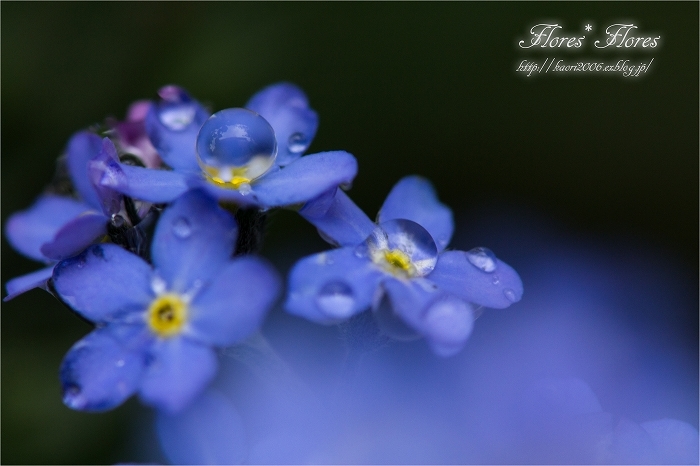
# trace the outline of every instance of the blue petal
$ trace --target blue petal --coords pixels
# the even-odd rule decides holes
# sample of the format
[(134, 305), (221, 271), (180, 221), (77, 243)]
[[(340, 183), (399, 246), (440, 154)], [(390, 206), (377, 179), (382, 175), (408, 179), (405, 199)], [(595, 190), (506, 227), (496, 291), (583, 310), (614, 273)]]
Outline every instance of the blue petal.
[(85, 202), (97, 209), (101, 209), (101, 204), (97, 192), (94, 187), (88, 173), (88, 163), (98, 155), (102, 149), (102, 139), (95, 134), (87, 131), (82, 131), (75, 134), (68, 142), (67, 155), (68, 168), (74, 186), (77, 191)]
[(69, 351), (62, 362), (60, 373), (63, 390), (63, 402), (72, 409), (88, 411), (103, 411), (111, 409), (121, 404), (136, 391), (144, 368), (143, 357), (138, 351), (131, 351), (123, 346), (109, 326), (94, 331), (74, 345)]
[(167, 86), (159, 91), (163, 100), (151, 107), (146, 116), (145, 122), (146, 130), (151, 142), (164, 162), (176, 170), (198, 170), (195, 145), (198, 132), (200, 128), (210, 115), (197, 101), (191, 99), (184, 90), (171, 86)]
[(151, 349), (149, 356), (149, 362), (139, 392), (141, 399), (146, 403), (171, 413), (177, 412), (185, 408), (204, 389), (216, 374), (217, 360), (214, 350), (206, 346), (190, 341), (185, 338), (172, 337), (172, 338), (156, 340)]
[(266, 119), (274, 129), (278, 144), (278, 151), (276, 163), (281, 166), (287, 165), (302, 155), (310, 145), (316, 133), (318, 126), (318, 117), (315, 111), (310, 108), (307, 97), (301, 89), (291, 83), (279, 83), (265, 88), (254, 95), (248, 102), (245, 107), (256, 112)]
[(121, 204), (122, 198), (121, 194), (112, 188), (102, 185), (101, 181), (106, 171), (115, 169), (113, 167), (118, 164), (119, 160), (116, 149), (112, 141), (105, 137), (102, 142), (102, 148), (98, 155), (88, 163), (88, 168), (89, 178), (94, 189), (96, 190), (102, 211), (105, 215), (110, 216), (117, 213), (121, 210)]
[(62, 227), (56, 234), (52, 241), (45, 243), (41, 248), (41, 253), (46, 257), (52, 260), (62, 260), (77, 255), (87, 247), (107, 233), (107, 219), (103, 214), (89, 212), (75, 218)]
[(152, 169), (121, 164), (110, 164), (105, 166), (99, 184), (129, 196), (133, 198), (155, 203), (162, 203), (171, 202), (190, 189), (188, 182), (191, 176), (186, 173), (175, 171)]
[(171, 291), (184, 293), (193, 290), (198, 283), (205, 284), (219, 272), (226, 265), (233, 253), (237, 234), (237, 227), (232, 215), (220, 208), (215, 200), (200, 191), (190, 191), (181, 197), (165, 210), (157, 225), (152, 245), (151, 254), (156, 271), (170, 287)]
[(348, 247), (313, 255), (299, 261), (290, 271), (288, 293), (285, 308), (291, 313), (319, 323), (334, 323), (348, 318), (370, 307), (384, 274), (371, 261), (357, 256), (353, 248)]
[(40, 197), (30, 208), (11, 215), (6, 223), (5, 234), (8, 241), (13, 247), (21, 253), (35, 260), (45, 262), (46, 258), (41, 252), (41, 245), (52, 240), (61, 227), (73, 219), (92, 208), (86, 204), (71, 198), (48, 195)]
[(470, 336), (473, 326), (473, 311), (469, 304), (460, 299), (439, 290), (427, 280), (422, 279), (404, 280), (391, 279), (382, 284), (390, 299), (394, 311), (411, 327), (424, 336), (435, 353), (441, 356), (450, 356), (460, 351)]
[(54, 265), (49, 266), (34, 272), (11, 279), (5, 285), (8, 295), (3, 299), (4, 303), (25, 292), (38, 287), (44, 287), (46, 283), (51, 277), (53, 271)]
[(337, 246), (351, 246), (358, 245), (367, 239), (376, 226), (358, 206), (341, 190), (336, 188), (318, 198), (307, 203), (299, 210), (299, 214), (316, 227), (323, 238), (330, 243)]
[(340, 185), (349, 184), (354, 178), (357, 172), (357, 161), (351, 154), (341, 151), (333, 151), (304, 156), (284, 168), (263, 176), (252, 185), (253, 191), (263, 206), (268, 207), (283, 206), (302, 203), (312, 200), (327, 191)]
[(521, 299), (523, 292), (523, 284), (517, 272), (507, 264), (496, 258), (496, 268), (491, 272), (484, 272), (468, 260), (468, 253), (463, 251), (446, 251), (441, 254), (434, 270), (427, 277), (444, 290), (454, 294), (472, 303), (492, 308), (505, 308)]
[(174, 415), (159, 411), (156, 420), (156, 427), (161, 447), (171, 464), (240, 464), (247, 456), (247, 442), (243, 420), (233, 405), (222, 394), (210, 388), (186, 409)]
[(216, 185), (201, 178), (191, 180), (191, 185), (192, 189), (201, 189), (207, 193), (212, 197), (216, 199), (221, 200), (244, 207), (263, 207), (263, 205), (258, 199), (254, 192), (242, 192), (236, 189), (229, 189), (217, 186)]
[(80, 255), (61, 262), (55, 267), (53, 279), (56, 291), (66, 303), (90, 321), (97, 322), (107, 322), (120, 316), (124, 313), (145, 311), (154, 295), (151, 289), (151, 280), (152, 272), (150, 266), (137, 256), (113, 244), (93, 245)]
[(414, 221), (426, 229), (434, 239), (440, 252), (446, 247), (452, 237), (454, 226), (452, 212), (450, 208), (439, 202), (434, 189), (429, 181), (419, 176), (410, 176), (402, 179), (395, 185), (387, 197), (378, 215), (378, 224), (393, 219), (406, 219)]
[(272, 266), (260, 259), (248, 256), (239, 258), (228, 264), (219, 272), (213, 282), (194, 299), (190, 307), (190, 336), (210, 345), (221, 346), (228, 346), (244, 339), (260, 327), (268, 310), (276, 300), (281, 287), (280, 280)]

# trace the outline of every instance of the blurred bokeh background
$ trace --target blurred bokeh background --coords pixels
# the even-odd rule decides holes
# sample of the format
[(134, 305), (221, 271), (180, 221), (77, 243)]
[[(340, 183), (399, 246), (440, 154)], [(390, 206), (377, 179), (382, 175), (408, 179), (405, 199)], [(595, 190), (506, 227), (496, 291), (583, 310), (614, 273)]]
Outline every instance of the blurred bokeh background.
[[(309, 152), (343, 149), (356, 155), (361, 169), (349, 194), (372, 217), (380, 206), (387, 192), (402, 175), (419, 174), (430, 178), (457, 218), (456, 248), (464, 249), (484, 244), (519, 271), (525, 284), (525, 300), (512, 308), (525, 328), (537, 316), (560, 314), (570, 336), (582, 338), (581, 351), (595, 347), (595, 331), (576, 332), (576, 306), (568, 306), (567, 289), (576, 294), (576, 303), (589, 292), (604, 292), (607, 301), (596, 308), (596, 316), (616, 325), (606, 327), (605, 341), (612, 341), (617, 333), (632, 334), (634, 341), (649, 341), (648, 353), (627, 355), (658, 363), (620, 373), (624, 358), (604, 369), (617, 375), (608, 379), (573, 362), (567, 376), (587, 378), (604, 407), (639, 422), (671, 416), (698, 427), (698, 3), (1, 3), (2, 224), (12, 212), (28, 207), (51, 178), (55, 161), (72, 132), (103, 120), (106, 116), (123, 117), (129, 102), (155, 96), (156, 89), (170, 82), (184, 87), (214, 110), (243, 105), (256, 90), (280, 80), (295, 82), (307, 92), (312, 106), (320, 114), (320, 128)], [(36, 290), (2, 305), (2, 444), (3, 463), (112, 463), (140, 459), (133, 451), (134, 424), (151, 415), (135, 401), (107, 414), (73, 413), (61, 404), (57, 367), (70, 346), (89, 330), (46, 293)], [(517, 41), (526, 38), (531, 25), (552, 18), (564, 26), (563, 32), (583, 34), (583, 24), (593, 25), (582, 52), (556, 52), (558, 59), (655, 60), (650, 71), (640, 79), (605, 74), (525, 77), (514, 72), (522, 58), (537, 58), (540, 61), (556, 54), (518, 50)], [(271, 219), (263, 253), (284, 272), (297, 259), (324, 247), (314, 229), (290, 212), (280, 212)], [(651, 52), (593, 50), (592, 39), (600, 38), (606, 26), (625, 19), (639, 26), (638, 34), (662, 35), (662, 45)], [(2, 242), (2, 281), (38, 268)], [(306, 325), (282, 315), (272, 315), (267, 330), (274, 336), (285, 325), (292, 329)], [(672, 376), (662, 356), (682, 354)], [(474, 334), (498, 331), (499, 326), (477, 321)], [(543, 259), (542, 255), (564, 250), (554, 265)], [(657, 368), (668, 390), (653, 385)], [(499, 325), (512, 326), (507, 313), (498, 314)], [(567, 258), (577, 257), (574, 274), (567, 269)], [(647, 381), (631, 401), (625, 394)], [(323, 338), (333, 343), (333, 329), (323, 329)], [(644, 345), (625, 346), (625, 351), (644, 351)], [(288, 349), (290, 339), (280, 340), (280, 349)], [(537, 369), (541, 376), (548, 376), (546, 365)], [(654, 401), (682, 400), (670, 405)]]

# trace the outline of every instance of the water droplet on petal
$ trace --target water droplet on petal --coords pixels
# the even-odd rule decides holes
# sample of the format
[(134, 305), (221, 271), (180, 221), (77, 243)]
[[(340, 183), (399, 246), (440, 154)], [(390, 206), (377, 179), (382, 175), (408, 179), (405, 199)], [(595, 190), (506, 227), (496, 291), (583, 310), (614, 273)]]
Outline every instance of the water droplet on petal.
[(466, 252), (467, 258), (472, 265), (485, 272), (490, 273), (496, 269), (497, 260), (495, 254), (487, 248), (479, 247)]
[(250, 184), (246, 183), (241, 185), (240, 185), (238, 189), (241, 194), (246, 195), (250, 194), (252, 190), (252, 188)]
[(433, 270), (437, 262), (438, 254), (438, 249), (430, 233), (417, 223), (403, 219), (395, 219), (383, 223), (377, 226), (361, 247), (357, 251), (368, 255), (376, 263), (395, 275), (411, 277), (418, 276), (425, 276)]
[(514, 291), (512, 289), (508, 288), (503, 290), (503, 292), (506, 298), (513, 303), (517, 301), (517, 298)]
[(190, 223), (187, 219), (183, 217), (179, 217), (174, 221), (172, 226), (173, 234), (177, 237), (181, 239), (185, 239), (190, 236), (192, 231)]
[(500, 282), (500, 278), (499, 276), (494, 274), (492, 279), (492, 283), (495, 285), (498, 285)]
[(355, 305), (355, 299), (354, 294), (350, 286), (343, 282), (339, 281), (333, 281), (324, 285), (316, 298), (316, 304), (320, 310), (331, 317), (340, 318), (347, 318), (352, 312)]
[(115, 365), (118, 367), (123, 367), (125, 365), (125, 361), (122, 359), (120, 359), (116, 361)]
[(196, 113), (196, 107), (191, 104), (176, 104), (174, 105), (166, 105), (159, 109), (158, 116), (160, 122), (170, 130), (173, 131), (181, 131), (191, 124), (195, 117)]
[(167, 288), (167, 285), (164, 279), (157, 275), (154, 275), (151, 281), (151, 288), (153, 292), (157, 295), (159, 295), (165, 292)]
[(73, 409), (79, 410), (83, 409), (86, 405), (86, 400), (84, 396), (82, 396), (82, 390), (80, 386), (74, 383), (69, 383), (64, 385), (63, 390), (63, 401), (65, 405)]
[(198, 163), (208, 179), (220, 186), (237, 189), (266, 173), (274, 164), (277, 153), (277, 142), (273, 128), (262, 116), (249, 110), (240, 108), (232, 108), (220, 111), (212, 115), (203, 125), (198, 133), (196, 145)]
[(289, 151), (294, 154), (299, 154), (303, 152), (308, 148), (309, 144), (308, 138), (302, 133), (296, 132), (289, 137), (287, 147)]
[(471, 333), (473, 326), (473, 318), (472, 307), (464, 301), (451, 297), (438, 300), (432, 304), (425, 310), (424, 319), (427, 331), (431, 338), (446, 343), (456, 343), (465, 341)]

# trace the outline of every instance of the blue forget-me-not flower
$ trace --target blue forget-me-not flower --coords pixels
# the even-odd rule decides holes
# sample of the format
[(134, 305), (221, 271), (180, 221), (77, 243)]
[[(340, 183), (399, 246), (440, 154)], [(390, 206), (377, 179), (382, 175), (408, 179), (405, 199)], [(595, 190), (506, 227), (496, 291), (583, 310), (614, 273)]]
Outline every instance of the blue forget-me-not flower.
[(209, 116), (208, 112), (184, 90), (175, 86), (166, 86), (159, 91), (161, 101), (151, 106), (145, 121), (150, 140), (162, 159), (173, 170), (156, 170), (115, 163), (105, 173), (102, 183), (134, 198), (158, 203), (169, 202), (188, 190), (200, 188), (217, 198), (233, 202), (239, 205), (267, 208), (300, 204), (311, 200), (332, 188), (350, 183), (357, 173), (357, 162), (353, 156), (343, 151), (324, 152), (301, 157), (311, 143), (318, 125), (318, 117), (310, 107), (304, 92), (292, 84), (282, 83), (265, 88), (250, 99), (245, 108), (226, 109)]
[(157, 224), (151, 249), (153, 267), (137, 256), (116, 245), (106, 244), (93, 245), (80, 255), (59, 263), (54, 270), (53, 281), (58, 296), (79, 314), (96, 325), (96, 329), (73, 346), (64, 359), (60, 371), (65, 403), (72, 409), (98, 411), (114, 408), (136, 392), (145, 403), (172, 412), (180, 410), (202, 391), (216, 373), (217, 363), (216, 347), (226, 347), (242, 340), (258, 329), (266, 313), (278, 295), (280, 284), (276, 272), (266, 262), (252, 256), (232, 257), (237, 234), (237, 226), (232, 216), (218, 206), (214, 199), (199, 191), (189, 191), (166, 209)]
[[(95, 328), (68, 351), (59, 369), (65, 404), (76, 410), (103, 411), (118, 406), (133, 394), (157, 409), (156, 430), (164, 455), (173, 463), (373, 462), (492, 459), (496, 461), (697, 462), (698, 429), (684, 422), (665, 419), (637, 424), (605, 413), (589, 386), (577, 379), (546, 379), (527, 390), (513, 390), (531, 375), (517, 370), (525, 362), (542, 361), (538, 354), (560, 353), (578, 358), (578, 352), (559, 345), (570, 322), (553, 309), (561, 328), (542, 326), (539, 335), (555, 334), (556, 346), (540, 345), (530, 357), (518, 338), (536, 336), (539, 323), (499, 327), (497, 321), (472, 350), (446, 365), (411, 359), (405, 367), (394, 357), (358, 367), (355, 356), (392, 338), (424, 337), (436, 354), (449, 357), (466, 345), (479, 307), (505, 308), (522, 298), (523, 286), (517, 273), (485, 247), (466, 251), (447, 250), (454, 228), (451, 209), (441, 203), (429, 181), (413, 175), (393, 186), (374, 223), (339, 188), (353, 181), (357, 168), (354, 157), (342, 151), (303, 156), (317, 131), (318, 118), (301, 89), (283, 82), (261, 90), (244, 107), (210, 113), (178, 86), (162, 87), (159, 101), (138, 101), (129, 108), (125, 121), (107, 120), (107, 139), (87, 131), (74, 135), (51, 188), (31, 208), (10, 217), (5, 234), (16, 249), (51, 266), (7, 283), (9, 298), (42, 284)], [(251, 255), (262, 243), (267, 208), (293, 206), (337, 249), (301, 259), (291, 271), (286, 306), (290, 313), (324, 324), (353, 320), (342, 328), (349, 349), (341, 376), (355, 376), (351, 384), (326, 383), (317, 362), (319, 351), (333, 356), (334, 344), (310, 347), (310, 329), (278, 327), (269, 343), (258, 329), (280, 290), (280, 279), (268, 263)], [(539, 253), (528, 262), (534, 271), (564, 270)], [(626, 361), (634, 346), (624, 334), (620, 346)], [(557, 361), (546, 361), (537, 371), (558, 370)], [(600, 327), (595, 325), (591, 340), (600, 346)], [(544, 278), (543, 289), (551, 288), (552, 280)], [(274, 348), (286, 349), (282, 359)]]
[(291, 271), (286, 308), (291, 313), (320, 323), (333, 323), (345, 320), (371, 307), (383, 322), (398, 317), (411, 329), (426, 338), (432, 349), (439, 355), (450, 355), (460, 350), (471, 333), (473, 322), (473, 305), (504, 309), (521, 298), (523, 289), (518, 273), (484, 247), (466, 251), (445, 251), (453, 232), (452, 210), (439, 202), (431, 185), (427, 180), (414, 176), (401, 179), (391, 191), (379, 212), (377, 224), (373, 223), (342, 191), (338, 190), (304, 206), (299, 213), (317, 227), (322, 236), (341, 248), (308, 257), (297, 263)]
[(14, 214), (9, 218), (5, 228), (6, 237), (12, 246), (21, 253), (35, 260), (51, 264), (43, 269), (9, 280), (5, 286), (8, 292), (7, 300), (33, 288), (43, 286), (51, 276), (55, 262), (78, 254), (91, 244), (107, 234), (108, 224), (123, 208), (121, 194), (107, 187), (97, 186), (92, 182), (93, 178), (100, 175), (101, 166), (118, 161), (117, 152), (111, 140), (86, 131), (80, 131), (69, 140), (66, 156), (67, 171), (74, 189), (80, 198), (45, 193), (28, 209)]

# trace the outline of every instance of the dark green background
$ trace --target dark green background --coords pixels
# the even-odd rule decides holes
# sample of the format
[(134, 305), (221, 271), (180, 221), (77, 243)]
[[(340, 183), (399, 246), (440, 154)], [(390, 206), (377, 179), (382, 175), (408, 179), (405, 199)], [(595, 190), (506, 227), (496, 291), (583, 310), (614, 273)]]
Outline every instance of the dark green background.
[[(372, 216), (388, 191), (401, 176), (418, 172), (434, 181), (443, 201), (452, 206), (458, 217), (471, 208), (509, 206), (532, 211), (565, 227), (572, 234), (624, 237), (660, 248), (697, 275), (698, 236), (698, 3), (687, 3), (341, 3), (2, 3), (2, 218), (31, 204), (52, 175), (54, 160), (72, 133), (109, 115), (121, 117), (132, 100), (155, 97), (157, 87), (177, 82), (215, 110), (242, 105), (258, 88), (284, 79), (302, 86), (320, 117), (320, 128), (310, 152), (343, 148), (358, 157), (360, 170), (350, 195)], [(110, 414), (94, 415), (71, 412), (61, 404), (56, 370), (66, 350), (89, 329), (43, 292), (34, 291), (2, 306), (2, 462), (7, 463), (109, 463), (134, 459), (125, 448), (131, 416), (149, 415), (134, 401)], [(528, 79), (514, 72), (522, 58), (554, 56), (516, 48), (531, 26), (546, 19), (556, 19), (566, 31), (581, 35), (587, 21), (596, 27), (581, 52), (555, 54), (560, 58), (655, 60), (651, 70), (641, 79), (601, 75), (538, 76)], [(641, 33), (662, 35), (662, 45), (650, 53), (596, 51), (591, 44), (607, 25), (630, 19)], [(271, 229), (266, 254), (297, 241), (316, 242), (312, 229), (292, 214), (281, 214)], [(2, 242), (2, 281), (37, 268), (36, 264), (16, 254)], [(698, 325), (696, 315), (688, 317), (689, 325)]]

